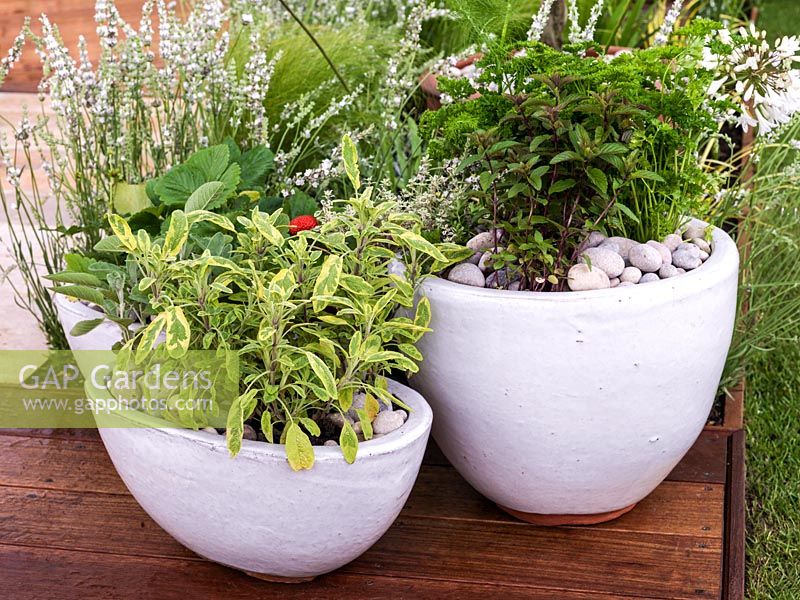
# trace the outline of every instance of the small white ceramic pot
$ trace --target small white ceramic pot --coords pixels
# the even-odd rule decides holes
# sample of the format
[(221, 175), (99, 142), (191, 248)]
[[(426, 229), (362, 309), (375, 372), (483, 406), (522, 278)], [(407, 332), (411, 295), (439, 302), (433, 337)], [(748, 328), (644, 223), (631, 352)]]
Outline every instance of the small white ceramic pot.
[(432, 422), (432, 411), (420, 394), (396, 382), (389, 382), (389, 390), (413, 409), (403, 427), (383, 437), (360, 444), (355, 464), (347, 464), (338, 447), (315, 447), (315, 463), (312, 469), (294, 473), (287, 463), (284, 446), (244, 440), (239, 454), (231, 459), (223, 437), (202, 431), (165, 428), (166, 422), (142, 414), (135, 417), (140, 428), (100, 428), (101, 437), (122, 480), (147, 513), (174, 538), (201, 556), (259, 577), (287, 581), (303, 581), (340, 567), (361, 555), (381, 537), (396, 519), (412, 488), (421, 464)]
[(700, 268), (673, 278), (630, 287), (582, 292), (540, 293), (503, 291), (464, 286), (440, 279), (427, 279), (420, 290), (432, 303), (432, 331), (417, 344), (425, 359), (410, 383), (428, 399), (437, 417), (432, 434), (446, 456), (472, 486), (512, 514), (542, 524), (601, 522), (621, 515), (654, 490), (692, 446), (704, 426), (715, 397), (731, 340), (736, 307), (739, 257), (735, 243), (719, 228), (713, 232), (713, 254)]
[(119, 327), (115, 322), (107, 320), (85, 335), (79, 336), (74, 336), (70, 333), (73, 327), (81, 321), (92, 320), (103, 317), (103, 313), (94, 309), (80, 301), (67, 298), (62, 294), (53, 294), (53, 301), (57, 311), (59, 319), (70, 347), (73, 351), (80, 350), (109, 350), (123, 338)]

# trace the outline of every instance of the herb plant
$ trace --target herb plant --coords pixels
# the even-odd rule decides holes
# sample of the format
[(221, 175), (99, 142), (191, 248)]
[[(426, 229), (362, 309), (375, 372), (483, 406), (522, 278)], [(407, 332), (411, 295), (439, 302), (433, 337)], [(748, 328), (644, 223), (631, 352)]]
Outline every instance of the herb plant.
[[(431, 312), (425, 298), (414, 304), (414, 287), (425, 273), (444, 268), (471, 253), (454, 244), (430, 244), (421, 234), (417, 218), (397, 211), (394, 202), (374, 203), (372, 187), (362, 188), (354, 143), (347, 137), (344, 145), (345, 167), (357, 195), (348, 201), (319, 229), (289, 235), (289, 218), (281, 208), (270, 214), (255, 208), (235, 219), (190, 206), (173, 211), (165, 234), (154, 237), (142, 229), (134, 233), (121, 215), (108, 215), (114, 235), (105, 248), (120, 253), (138, 295), (146, 302), (151, 319), (119, 350), (144, 360), (161, 347), (155, 342), (164, 334), (163, 348), (175, 359), (194, 349), (235, 352), (240, 360), (241, 388), (227, 415), (227, 442), (232, 455), (240, 450), (244, 424), (251, 421), (267, 441), (285, 444), (289, 462), (293, 469), (311, 468), (314, 460), (312, 440), (320, 435), (319, 421), (326, 415), (350, 410), (354, 394), (366, 394), (364, 408), (358, 410), (364, 439), (371, 439), (371, 423), (381, 402), (402, 404), (388, 392), (385, 377), (392, 369), (414, 373), (421, 356), (413, 344), (426, 332)], [(354, 461), (359, 438), (346, 421), (338, 439), (346, 460)], [(114, 311), (109, 290), (86, 278), (83, 285), (97, 294), (96, 303)], [(193, 231), (206, 224), (218, 230), (205, 244), (193, 243)], [(399, 259), (405, 266), (405, 275), (396, 274), (390, 265)], [(163, 414), (184, 424), (186, 415)], [(73, 286), (59, 291), (75, 296)]]
[[(479, 186), (461, 219), (466, 220), (466, 230), (501, 229), (506, 233), (495, 259), (495, 267), (511, 269), (523, 279), (524, 290), (563, 289), (566, 270), (576, 259), (580, 243), (592, 229), (641, 240), (659, 239), (675, 230), (687, 215), (704, 215), (718, 185), (718, 177), (702, 167), (698, 156), (710, 147), (718, 130), (717, 113), (727, 106), (723, 100), (712, 100), (706, 95), (714, 74), (699, 67), (699, 48), (664, 46), (608, 58), (585, 57), (586, 44), (558, 51), (542, 44), (496, 48), (479, 62), (477, 78), (442, 81), (442, 90), (454, 100), (439, 111), (426, 114), (423, 123), (434, 156), (443, 159), (460, 156), (462, 176), (475, 178)], [(711, 30), (712, 25), (698, 24), (700, 39)]]

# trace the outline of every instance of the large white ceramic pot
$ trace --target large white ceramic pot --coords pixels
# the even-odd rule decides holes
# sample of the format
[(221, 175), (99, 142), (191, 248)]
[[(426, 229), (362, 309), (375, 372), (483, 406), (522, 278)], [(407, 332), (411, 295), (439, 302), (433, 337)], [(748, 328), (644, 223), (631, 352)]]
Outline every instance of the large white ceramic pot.
[(440, 279), (428, 279), (419, 290), (431, 301), (432, 314), (431, 331), (418, 344), (425, 359), (410, 383), (427, 398), (437, 416), (432, 435), (446, 456), (470, 484), (501, 507), (523, 519), (545, 524), (601, 522), (623, 514), (655, 489), (692, 446), (704, 426), (715, 397), (731, 339), (736, 308), (739, 257), (735, 243), (720, 229), (713, 231), (713, 253), (700, 268), (674, 278), (628, 287), (584, 292), (544, 293), (516, 292), (469, 287)]
[(401, 510), (417, 477), (431, 428), (432, 412), (425, 400), (412, 389), (391, 381), (388, 389), (413, 409), (403, 427), (381, 438), (360, 444), (355, 464), (347, 464), (337, 447), (315, 447), (316, 461), (312, 469), (295, 473), (288, 465), (284, 446), (244, 440), (239, 454), (231, 459), (223, 437), (202, 431), (164, 428), (166, 422), (136, 413), (135, 422), (140, 428), (100, 428), (101, 437), (119, 474), (144, 510), (163, 528), (185, 546), (204, 557), (266, 579), (301, 581), (340, 567), (362, 554), (386, 532)]
[(103, 313), (94, 309), (80, 301), (68, 298), (61, 294), (53, 294), (53, 301), (57, 311), (59, 319), (70, 347), (73, 351), (88, 350), (110, 350), (122, 337), (119, 326), (111, 321), (107, 320), (88, 333), (81, 336), (74, 336), (70, 333), (74, 326), (81, 321), (92, 320), (103, 317)]

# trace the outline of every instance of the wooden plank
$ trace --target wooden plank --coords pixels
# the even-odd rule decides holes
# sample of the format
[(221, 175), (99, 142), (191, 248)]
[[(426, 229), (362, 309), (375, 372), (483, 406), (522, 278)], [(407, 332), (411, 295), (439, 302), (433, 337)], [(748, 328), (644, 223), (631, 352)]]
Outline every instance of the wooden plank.
[(67, 428), (55, 429), (30, 429), (8, 428), (0, 428), (0, 435), (30, 438), (77, 441), (102, 443), (99, 433), (97, 429), (71, 429)]
[(132, 496), (110, 495), (10, 487), (0, 489), (0, 543), (39, 547), (45, 547), (146, 556), (184, 558), (202, 560), (175, 540), (148, 517)]
[[(29, 438), (0, 435), (0, 454), (4, 457), (0, 465), (0, 485), (60, 491), (128, 494), (127, 490), (117, 474), (102, 445), (58, 439)], [(722, 538), (724, 489), (722, 485), (701, 483), (665, 482), (635, 509), (621, 518), (597, 527), (612, 530)], [(479, 522), (499, 522), (523, 525), (475, 491), (453, 468), (424, 465), (405, 508), (404, 515), (422, 518), (456, 519)]]
[(631, 596), (576, 592), (525, 587), (495, 583), (491, 585), (436, 581), (406, 577), (363, 576), (339, 572), (323, 576), (307, 584), (273, 584), (252, 578), (228, 568), (205, 561), (168, 560), (0, 545), (0, 576), (7, 590), (13, 590), (15, 600), (74, 600), (139, 599), (146, 595), (165, 600), (184, 600), (188, 597), (223, 598), (230, 600), (249, 600), (255, 598), (284, 598), (288, 600), (307, 600), (342, 597), (372, 599), (398, 598), (450, 600), (500, 598), (511, 600), (548, 600), (556, 597), (560, 600), (626, 600)]
[(470, 523), (401, 518), (375, 546), (358, 560), (343, 568), (344, 572), (401, 576), (411, 573), (424, 578), (475, 583), (512, 582), (518, 585), (525, 585), (665, 598), (718, 598), (720, 593), (721, 544), (717, 540), (648, 534), (627, 534), (590, 528), (583, 529), (522, 527), (504, 524), (487, 524), (477, 527)]
[[(478, 527), (473, 523), (402, 516), (379, 543), (358, 560), (345, 567), (344, 572), (368, 576), (417, 577), (444, 581), (449, 580), (478, 584), (509, 582), (518, 585), (611, 594), (625, 593), (663, 598), (682, 597), (717, 598), (722, 558), (721, 541), (711, 538), (618, 532), (599, 529), (540, 528), (512, 523), (485, 523)], [(176, 542), (147, 517), (131, 497), (30, 490), (6, 487), (0, 496), (0, 544), (197, 561), (203, 560)]]
[(80, 492), (84, 491), (102, 493), (128, 494), (127, 489), (117, 474), (102, 444), (86, 441), (80, 438), (70, 439), (35, 437), (25, 437), (14, 435), (0, 435), (0, 485)]
[(741, 383), (726, 392), (723, 402), (723, 422), (716, 424), (707, 424), (703, 431), (713, 432), (730, 433), (744, 429), (744, 409), (746, 382), (743, 379)]
[[(0, 483), (4, 486), (0, 500), (0, 513), (9, 515), (5, 524), (0, 524), (0, 541), (11, 535), (27, 535), (24, 544), (38, 545), (52, 533), (52, 526), (57, 525), (70, 529), (73, 522), (81, 518), (79, 511), (93, 516), (90, 521), (81, 523), (81, 535), (102, 537), (103, 519), (118, 519), (119, 514), (126, 514), (126, 523), (116, 523), (118, 528), (128, 527), (141, 545), (134, 549), (152, 551), (167, 539), (128, 493), (106, 458), (107, 466), (81, 457), (82, 466), (59, 476), (60, 468), (28, 475), (29, 469), (23, 466), (24, 476), (15, 482), (12, 461), (3, 461)], [(628, 515), (613, 522), (598, 525), (594, 529), (612, 532), (683, 536), (721, 541), (723, 528), (723, 487), (704, 484), (666, 483)], [(497, 525), (527, 528), (531, 527), (508, 516), (474, 491), (455, 474), (443, 473), (441, 469), (426, 467), (421, 473), (420, 478), (401, 516), (407, 518), (457, 521), (477, 527)], [(71, 537), (71, 531), (66, 531), (63, 547), (72, 548), (72, 543), (84, 539)], [(77, 482), (82, 471), (89, 482)], [(81, 549), (98, 551), (95, 547), (82, 545)], [(57, 489), (66, 484), (75, 489), (71, 490)], [(134, 552), (122, 547), (114, 552)], [(46, 516), (52, 512), (58, 514), (51, 519)], [(45, 476), (47, 472), (53, 473), (53, 477)], [(42, 479), (53, 479), (39, 484)], [(87, 491), (101, 494), (94, 496)]]
[[(724, 498), (724, 486), (717, 484), (674, 482), (665, 482), (631, 512), (616, 520), (594, 526), (598, 529), (613, 531), (695, 536), (722, 539), (724, 526), (723, 502)], [(477, 492), (451, 467), (439, 467), (426, 465), (422, 468), (415, 487), (402, 514), (406, 516), (472, 521), (476, 524), (491, 523), (517, 524), (524, 527), (528, 525), (511, 517)]]
[[(568, 590), (632, 593), (666, 598), (689, 594), (698, 597), (718, 597), (722, 566), (722, 543), (718, 538), (625, 532), (595, 528), (540, 528), (524, 524), (433, 519), (403, 515), (372, 550), (346, 568), (351, 573), (405, 576), (412, 572), (417, 577), (485, 584), (507, 581), (520, 585), (560, 588), (569, 582)], [(203, 560), (174, 540), (149, 519), (131, 496), (66, 492), (5, 487), (0, 494), (0, 543), (33, 547), (195, 560)]]
[(745, 472), (745, 432), (741, 430), (731, 435), (729, 442), (729, 475), (725, 505), (726, 509), (725, 546), (723, 574), (723, 599), (728, 600), (743, 600), (745, 596), (745, 506), (746, 481)]
[(744, 407), (746, 392), (746, 382), (743, 380), (741, 384), (732, 389), (726, 397), (725, 408), (725, 419), (724, 426), (731, 431), (739, 431), (744, 429)]
[(674, 481), (725, 484), (727, 475), (727, 438), (729, 433), (721, 431), (706, 431), (702, 432), (698, 439), (684, 458), (668, 476), (667, 480)]

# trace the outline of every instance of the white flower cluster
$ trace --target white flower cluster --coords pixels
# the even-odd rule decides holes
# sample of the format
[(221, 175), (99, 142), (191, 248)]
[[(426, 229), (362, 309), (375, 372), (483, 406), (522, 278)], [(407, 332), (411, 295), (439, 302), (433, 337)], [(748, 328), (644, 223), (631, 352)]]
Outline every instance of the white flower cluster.
[(675, 0), (667, 13), (663, 22), (659, 29), (656, 33), (653, 40), (653, 45), (658, 46), (667, 44), (680, 16), (683, 6), (685, 0)]
[[(22, 50), (25, 43), (25, 34), (24, 31), (17, 35), (13, 43), (6, 56), (0, 60), (0, 84), (5, 78), (9, 72), (20, 59), (22, 54)], [(27, 29), (27, 19), (25, 26)]]
[(118, 34), (119, 26), (121, 19), (118, 11), (114, 3), (109, 0), (97, 0), (95, 7), (95, 21), (97, 25), (96, 31), (101, 45), (107, 48), (112, 48), (116, 46), (119, 40)]
[(417, 172), (400, 192), (395, 195), (388, 191), (388, 186), (383, 186), (381, 193), (384, 199), (391, 199), (396, 201), (400, 210), (418, 216), (422, 222), (423, 229), (430, 231), (438, 230), (441, 234), (442, 241), (449, 242), (454, 240), (457, 234), (453, 228), (453, 223), (457, 222), (462, 202), (467, 198), (471, 185), (469, 180), (462, 178), (454, 178), (449, 175), (457, 166), (458, 161), (447, 162), (437, 169), (433, 168), (428, 158), (424, 157)]
[(410, 94), (416, 87), (416, 72), (413, 68), (416, 56), (421, 50), (420, 36), (424, 22), (430, 17), (430, 11), (425, 0), (409, 0), (401, 14), (401, 22), (405, 34), (401, 40), (397, 51), (389, 60), (382, 98), (384, 113), (383, 117), (386, 128), (391, 131), (396, 130), (399, 124), (398, 119), (399, 112), (408, 99)]
[(549, 21), (553, 5), (555, 0), (542, 0), (542, 1), (537, 12), (533, 17), (531, 25), (527, 34), (528, 41), (540, 41), (542, 35)]
[(749, 29), (739, 28), (734, 34), (723, 28), (707, 39), (704, 47), (700, 67), (715, 72), (715, 78), (708, 91), (709, 98), (719, 101), (731, 100), (736, 107), (721, 117), (740, 126), (746, 131), (752, 127), (757, 127), (759, 135), (765, 135), (777, 127), (790, 121), (794, 114), (800, 110), (800, 72), (796, 63), (800, 62), (800, 40), (796, 37), (785, 37), (777, 40), (775, 46), (771, 47), (764, 32), (758, 32), (752, 23)]
[(597, 23), (604, 7), (605, 0), (596, 0), (591, 9), (585, 26), (581, 28), (578, 4), (578, 0), (567, 0), (567, 18), (570, 26), (568, 36), (569, 42), (574, 44), (588, 42), (593, 40)]

